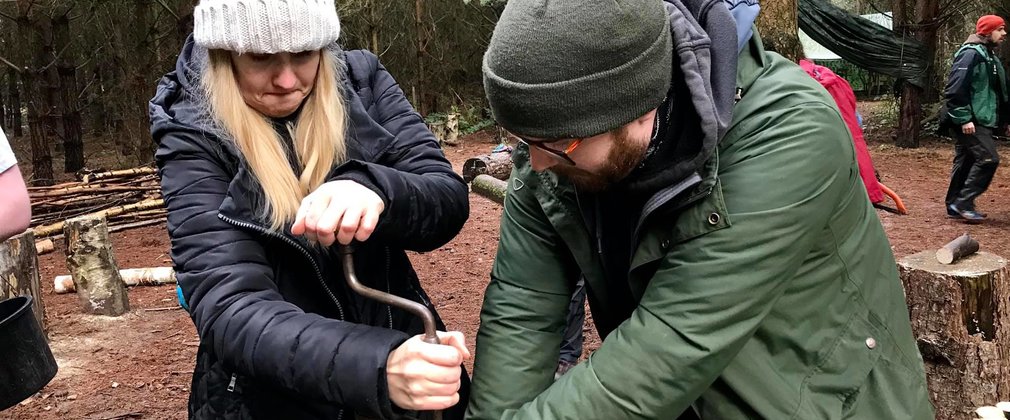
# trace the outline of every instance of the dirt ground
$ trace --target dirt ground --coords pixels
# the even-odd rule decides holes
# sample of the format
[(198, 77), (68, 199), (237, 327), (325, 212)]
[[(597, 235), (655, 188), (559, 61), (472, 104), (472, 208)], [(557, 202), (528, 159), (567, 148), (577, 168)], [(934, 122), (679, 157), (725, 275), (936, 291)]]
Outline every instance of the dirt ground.
[[(130, 288), (131, 311), (120, 319), (81, 315), (75, 294), (56, 295), (51, 289), (54, 276), (67, 273), (60, 244), (55, 252), (39, 257), (50, 342), (60, 367), (57, 377), (37, 395), (11, 409), (0, 412), (0, 419), (186, 419), (186, 405), (198, 338), (190, 320), (176, 304), (173, 286)], [(911, 213), (905, 217), (878, 211), (898, 258), (920, 251), (937, 248), (967, 230), (980, 241), (982, 250), (1010, 257), (1010, 181), (1006, 166), (998, 172), (989, 192), (978, 202), (979, 209), (989, 214), (990, 220), (982, 225), (968, 225), (946, 218), (942, 203), (952, 152), (951, 144), (937, 140), (925, 142), (921, 148), (913, 150), (898, 149), (882, 141), (870, 140), (870, 151), (884, 182), (902, 196)], [(496, 249), (500, 206), (471, 193), (471, 215), (460, 236), (436, 251), (411, 256), (418, 274), (447, 324), (466, 333), (472, 350), (482, 296)], [(116, 257), (121, 268), (169, 265), (169, 243), (164, 224), (113, 234)], [(458, 171), (466, 158), (490, 151), (494, 145), (484, 133), (465, 139), (464, 146), (447, 148), (446, 153)], [(589, 320), (585, 328), (587, 352), (597, 348), (600, 343)], [(1002, 156), (1010, 156), (1010, 145), (1003, 143), (1000, 149)]]

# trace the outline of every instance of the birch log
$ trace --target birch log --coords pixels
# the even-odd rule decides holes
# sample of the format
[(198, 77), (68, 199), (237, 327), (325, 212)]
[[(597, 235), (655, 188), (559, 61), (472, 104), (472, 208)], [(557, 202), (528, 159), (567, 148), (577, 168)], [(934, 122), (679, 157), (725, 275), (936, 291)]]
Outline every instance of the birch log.
[[(152, 286), (176, 283), (175, 274), (172, 267), (154, 267), (150, 268), (124, 269), (119, 271), (121, 278), (126, 286)], [(60, 275), (55, 277), (54, 282), (54, 292), (58, 294), (70, 293), (75, 291), (75, 286), (71, 275)]]
[(109, 236), (105, 216), (84, 216), (68, 220), (64, 228), (64, 235), (68, 269), (72, 277), (83, 308), (85, 312), (99, 315), (118, 316), (130, 310), (127, 291), (118, 270)]
[(507, 181), (503, 181), (486, 174), (483, 174), (476, 177), (471, 184), (472, 191), (499, 204), (503, 204), (507, 191)]

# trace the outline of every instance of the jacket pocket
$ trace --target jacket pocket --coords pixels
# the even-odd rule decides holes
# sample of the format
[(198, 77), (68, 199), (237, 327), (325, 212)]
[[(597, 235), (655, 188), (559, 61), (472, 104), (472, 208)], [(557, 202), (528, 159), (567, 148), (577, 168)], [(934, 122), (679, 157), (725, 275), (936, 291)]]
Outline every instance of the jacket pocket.
[(843, 420), (876, 419), (930, 420), (934, 418), (933, 408), (929, 400), (925, 383), (918, 374), (904, 365), (890, 360), (884, 355), (878, 362), (857, 392), (849, 395), (844, 403)]
[(835, 341), (823, 350), (823, 355), (819, 357), (819, 362), (805, 378), (799, 408), (792, 418), (797, 419), (842, 419), (846, 409), (857, 395), (880, 360), (881, 354), (894, 346), (881, 339), (886, 336), (880, 326), (866, 318), (866, 309), (853, 315)]

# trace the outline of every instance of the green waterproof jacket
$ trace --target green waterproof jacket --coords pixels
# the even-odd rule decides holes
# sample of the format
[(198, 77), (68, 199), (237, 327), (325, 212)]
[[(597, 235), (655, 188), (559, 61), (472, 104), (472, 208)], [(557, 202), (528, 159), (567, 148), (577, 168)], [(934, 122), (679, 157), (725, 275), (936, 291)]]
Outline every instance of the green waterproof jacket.
[(499, 247), (482, 309), (468, 419), (673, 419), (692, 408), (703, 419), (933, 419), (922, 361), (912, 334), (904, 297), (889, 242), (861, 184), (851, 138), (831, 97), (796, 65), (765, 51), (756, 35), (739, 55), (736, 83), (742, 93), (723, 138), (702, 169), (670, 192), (678, 194), (641, 223), (629, 275), (634, 311), (606, 336), (601, 347), (557, 381), (553, 379), (568, 303), (578, 276), (586, 275), (594, 318), (609, 316), (623, 302), (615, 302), (572, 186), (550, 173), (531, 171), (527, 148), (518, 147), (502, 216)]
[(978, 35), (972, 35), (956, 52), (945, 92), (947, 113), (946, 118), (958, 127), (970, 121), (989, 128), (996, 128), (1008, 122), (1000, 114), (1009, 111), (1007, 105), (1009, 99), (1006, 74), (1000, 61)]

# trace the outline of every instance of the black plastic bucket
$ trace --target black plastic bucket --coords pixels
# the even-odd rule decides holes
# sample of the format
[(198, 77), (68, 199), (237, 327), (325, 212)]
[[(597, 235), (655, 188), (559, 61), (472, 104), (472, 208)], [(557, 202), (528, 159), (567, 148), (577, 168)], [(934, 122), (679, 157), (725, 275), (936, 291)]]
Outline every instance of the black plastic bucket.
[(0, 410), (4, 410), (28, 398), (43, 388), (57, 373), (58, 367), (49, 347), (42, 329), (32, 312), (32, 297), (22, 296), (0, 301)]

